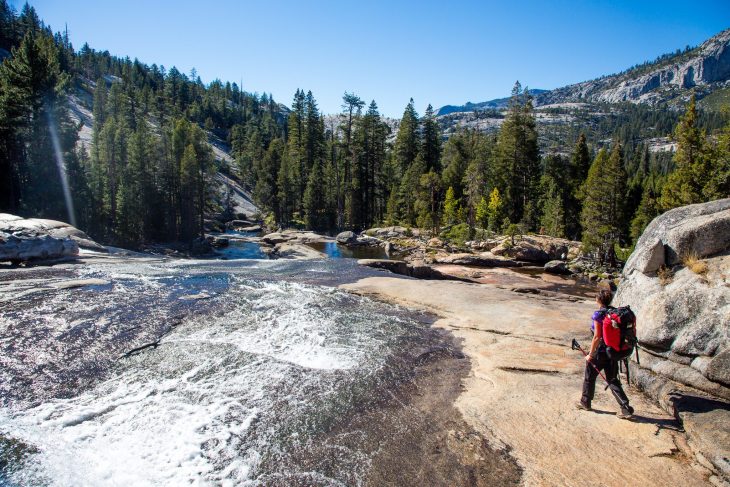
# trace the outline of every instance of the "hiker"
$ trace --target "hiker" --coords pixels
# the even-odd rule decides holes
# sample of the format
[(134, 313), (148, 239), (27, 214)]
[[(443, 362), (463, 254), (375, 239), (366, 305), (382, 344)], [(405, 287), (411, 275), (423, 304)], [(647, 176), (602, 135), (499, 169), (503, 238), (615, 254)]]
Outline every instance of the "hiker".
[(623, 390), (618, 376), (619, 362), (609, 357), (606, 345), (603, 340), (603, 322), (609, 310), (609, 306), (614, 295), (609, 289), (603, 289), (598, 292), (596, 299), (599, 309), (593, 313), (591, 327), (593, 335), (589, 353), (585, 356), (586, 360), (582, 396), (577, 408), (585, 410), (591, 410), (591, 404), (594, 394), (596, 380), (600, 370), (604, 370), (608, 386), (621, 407), (621, 411), (617, 416), (622, 419), (629, 419), (633, 414), (634, 410), (629, 404), (628, 398)]

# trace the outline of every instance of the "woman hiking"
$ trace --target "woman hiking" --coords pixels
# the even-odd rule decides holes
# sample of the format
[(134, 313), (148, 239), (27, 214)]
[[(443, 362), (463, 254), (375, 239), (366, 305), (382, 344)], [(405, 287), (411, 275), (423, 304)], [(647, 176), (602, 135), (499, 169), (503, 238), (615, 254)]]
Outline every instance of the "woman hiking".
[(622, 388), (618, 375), (619, 362), (609, 358), (603, 338), (603, 322), (614, 294), (608, 289), (601, 289), (596, 296), (596, 302), (599, 307), (592, 315), (591, 329), (593, 333), (593, 337), (590, 348), (590, 352), (585, 356), (586, 360), (583, 387), (581, 401), (576, 405), (581, 410), (591, 410), (591, 403), (594, 396), (595, 382), (600, 370), (604, 371), (609, 388), (621, 407), (621, 411), (617, 416), (622, 419), (629, 419), (633, 414), (634, 410), (629, 404), (629, 400)]

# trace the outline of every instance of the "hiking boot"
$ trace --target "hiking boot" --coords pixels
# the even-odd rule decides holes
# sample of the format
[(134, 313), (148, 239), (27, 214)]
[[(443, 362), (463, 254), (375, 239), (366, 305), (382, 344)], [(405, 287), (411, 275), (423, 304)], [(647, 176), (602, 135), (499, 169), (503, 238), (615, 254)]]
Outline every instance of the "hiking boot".
[(633, 407), (629, 406), (625, 407), (622, 407), (621, 411), (617, 416), (618, 418), (623, 419), (630, 419), (633, 415), (634, 411)]
[(584, 410), (589, 411), (591, 410), (591, 406), (590, 403), (585, 403), (582, 401), (578, 401), (580, 402), (576, 403), (576, 408), (580, 410)]

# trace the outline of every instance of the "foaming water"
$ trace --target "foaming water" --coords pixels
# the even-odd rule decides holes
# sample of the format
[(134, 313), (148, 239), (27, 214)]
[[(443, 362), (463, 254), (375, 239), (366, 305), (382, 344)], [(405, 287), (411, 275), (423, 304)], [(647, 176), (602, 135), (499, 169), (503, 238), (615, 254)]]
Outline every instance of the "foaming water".
[[(274, 263), (262, 261), (239, 265), (191, 263), (108, 264), (77, 270), (77, 276), (108, 278), (110, 285), (46, 295), (24, 307), (0, 310), (0, 331), (25, 339), (21, 327), (41, 338), (33, 345), (28, 340), (25, 352), (9, 351), (3, 381), (21, 377), (29, 389), (23, 392), (2, 389), (5, 407), (0, 408), (0, 484), (65, 486), (82, 485), (358, 485), (371, 462), (369, 455), (354, 448), (350, 437), (361, 433), (348, 430), (322, 444), (315, 440), (342, 423), (352, 411), (367, 405), (384, 382), (402, 380), (411, 372), (408, 364), (398, 356), (398, 350), (419, 344), (426, 326), (401, 310), (347, 294), (318, 284), (355, 271), (352, 266), (321, 263)], [(163, 334), (160, 345), (122, 359), (119, 354)], [(89, 377), (86, 382), (63, 385), (68, 369)], [(57, 370), (54, 381), (41, 379), (48, 370)], [(124, 333), (135, 326), (147, 331)], [(23, 374), (24, 363), (36, 366)]]

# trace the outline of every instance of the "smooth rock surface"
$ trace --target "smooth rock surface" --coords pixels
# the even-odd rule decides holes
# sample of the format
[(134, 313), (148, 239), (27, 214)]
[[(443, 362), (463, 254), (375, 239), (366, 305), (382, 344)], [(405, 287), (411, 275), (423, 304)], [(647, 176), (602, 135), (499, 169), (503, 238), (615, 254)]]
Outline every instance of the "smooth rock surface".
[[(452, 281), (410, 280), (388, 277), (371, 277), (341, 287), (349, 291), (432, 312), (440, 317), (436, 325), (450, 330), (464, 341), (464, 351), (471, 361), (472, 370), (457, 401), (457, 406), (468, 422), (488, 437), (489, 443), (507, 448), (524, 470), (522, 484), (529, 486), (591, 485), (593, 479), (606, 486), (708, 486), (704, 469), (677, 454), (677, 446), (684, 438), (675, 420), (635, 391), (628, 391), (637, 416), (637, 421), (622, 421), (614, 416), (618, 406), (610, 394), (597, 387), (593, 412), (577, 411), (573, 405), (579, 399), (584, 362), (579, 354), (570, 350), (571, 337), (586, 338), (586, 320), (595, 307), (589, 301), (579, 302), (516, 293), (490, 285), (478, 285)], [(616, 470), (616, 463), (625, 466)]]

